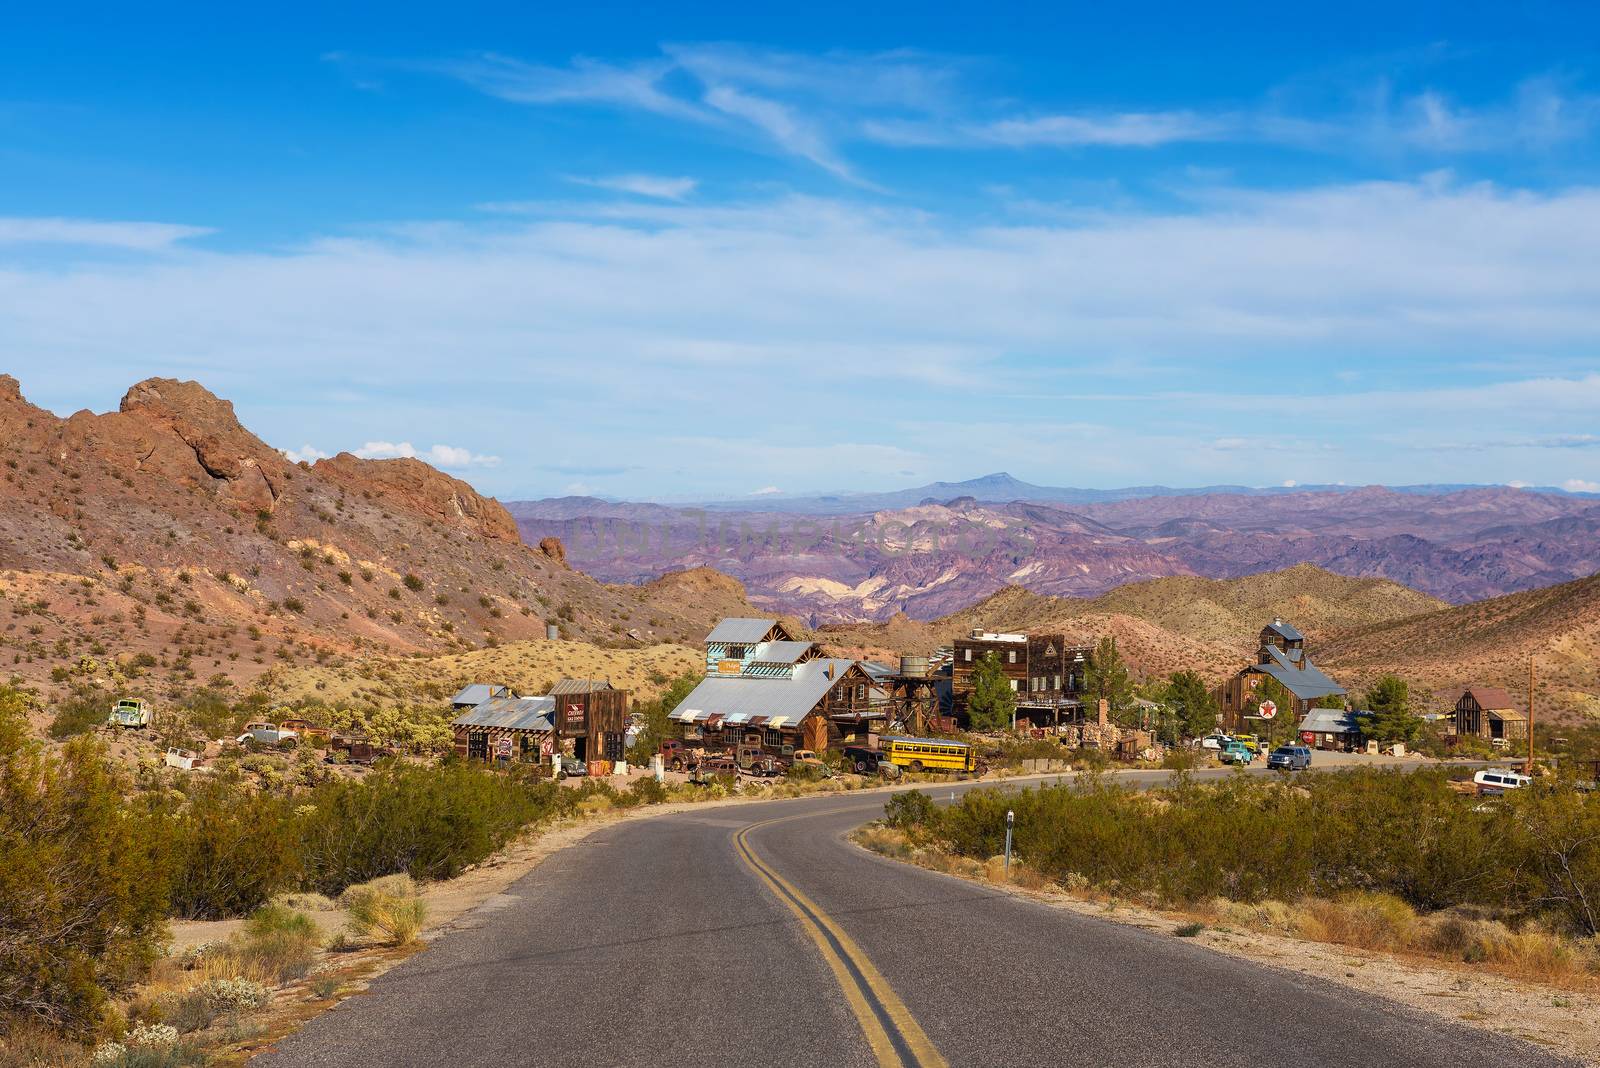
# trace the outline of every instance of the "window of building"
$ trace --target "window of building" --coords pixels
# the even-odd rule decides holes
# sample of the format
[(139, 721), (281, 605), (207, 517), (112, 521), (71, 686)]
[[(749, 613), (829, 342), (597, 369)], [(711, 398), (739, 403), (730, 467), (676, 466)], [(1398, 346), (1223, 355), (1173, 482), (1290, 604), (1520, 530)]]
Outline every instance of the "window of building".
[(967, 662), (971, 662), (972, 658), (972, 649), (969, 647), (964, 650), (964, 660)]
[(1010, 682), (1010, 687), (1013, 692), (1017, 691), (1018, 687), (1018, 682), (1013, 678)]
[(747, 650), (745, 646), (741, 645), (727, 645), (725, 653), (725, 658), (730, 659), (744, 659)]
[(781, 732), (774, 729), (765, 730), (765, 744), (772, 747), (780, 746), (782, 742)]
[(1017, 661), (1017, 655), (1015, 650), (1008, 651), (1008, 662), (1014, 665)]

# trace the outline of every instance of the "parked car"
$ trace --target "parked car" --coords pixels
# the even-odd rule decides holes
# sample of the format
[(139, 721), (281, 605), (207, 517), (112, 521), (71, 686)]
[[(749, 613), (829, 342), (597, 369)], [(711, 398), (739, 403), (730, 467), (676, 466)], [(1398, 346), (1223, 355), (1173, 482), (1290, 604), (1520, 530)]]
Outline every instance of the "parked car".
[(177, 747), (171, 747), (166, 751), (164, 762), (166, 766), (187, 771), (192, 771), (202, 763), (202, 757), (192, 751)]
[(772, 776), (782, 774), (785, 768), (779, 759), (759, 748), (751, 747), (741, 747), (738, 754), (737, 762), (740, 769), (748, 774), (755, 776)]
[(1301, 745), (1285, 745), (1274, 749), (1268, 756), (1267, 765), (1268, 769), (1280, 769), (1292, 771), (1309, 769), (1312, 761), (1312, 752), (1309, 747)]
[(559, 758), (559, 774), (564, 777), (582, 777), (588, 775), (588, 768), (585, 762), (574, 757), (564, 755)]
[(1515, 789), (1530, 785), (1533, 781), (1530, 776), (1510, 769), (1485, 769), (1475, 773), (1473, 781), (1477, 786), (1480, 793), (1489, 794), (1501, 793), (1508, 789)]
[(297, 742), (298, 736), (296, 732), (268, 722), (253, 722), (246, 724), (244, 732), (235, 740), (242, 745), (252, 741), (265, 745), (283, 745)]
[(1221, 751), (1231, 739), (1228, 735), (1218, 732), (1199, 738), (1199, 746), (1203, 749)]
[(1261, 751), (1261, 744), (1259, 738), (1253, 734), (1239, 734), (1233, 736), (1233, 740), (1243, 744), (1249, 749), (1252, 754), (1259, 754)]
[(1232, 740), (1223, 747), (1219, 754), (1219, 759), (1224, 763), (1249, 765), (1253, 761), (1255, 754), (1247, 745), (1237, 740)]
[(843, 754), (846, 765), (859, 774), (872, 774), (877, 772), (880, 765), (883, 761), (883, 755), (879, 750), (863, 747), (850, 746), (844, 748)]

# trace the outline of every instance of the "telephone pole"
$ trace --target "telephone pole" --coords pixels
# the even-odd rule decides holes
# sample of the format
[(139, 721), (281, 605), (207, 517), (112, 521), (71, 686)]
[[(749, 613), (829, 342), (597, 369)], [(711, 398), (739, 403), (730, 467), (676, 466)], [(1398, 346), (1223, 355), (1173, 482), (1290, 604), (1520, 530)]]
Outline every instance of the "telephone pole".
[(1535, 677), (1534, 656), (1530, 653), (1528, 672), (1528, 750), (1525, 773), (1529, 775), (1533, 774), (1534, 760), (1534, 709), (1535, 699), (1534, 695)]

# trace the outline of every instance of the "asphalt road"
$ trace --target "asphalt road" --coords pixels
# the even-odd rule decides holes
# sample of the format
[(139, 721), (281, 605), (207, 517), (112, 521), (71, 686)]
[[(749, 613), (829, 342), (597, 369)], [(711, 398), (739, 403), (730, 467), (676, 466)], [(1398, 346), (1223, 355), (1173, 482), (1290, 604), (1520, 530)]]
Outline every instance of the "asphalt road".
[(857, 794), (693, 811), (615, 825), (556, 855), (463, 920), (461, 926), (251, 1063), (256, 1068), (533, 1065), (634, 1066), (1032, 1066), (1427, 1066), (1567, 1064), (1532, 1046), (1432, 1018), (1346, 988), (1219, 955), (1180, 939), (1055, 909), (868, 854), (844, 840), (849, 830), (880, 814), (885, 795)]

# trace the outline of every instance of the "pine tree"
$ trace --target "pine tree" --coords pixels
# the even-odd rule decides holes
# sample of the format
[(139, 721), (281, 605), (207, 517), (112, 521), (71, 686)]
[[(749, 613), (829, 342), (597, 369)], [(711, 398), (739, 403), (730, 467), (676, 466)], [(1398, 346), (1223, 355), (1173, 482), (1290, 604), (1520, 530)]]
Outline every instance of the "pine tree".
[(1410, 709), (1408, 684), (1396, 675), (1384, 675), (1363, 696), (1366, 714), (1359, 717), (1359, 724), (1363, 737), (1384, 744), (1396, 742), (1413, 743), (1420, 732), (1423, 723)]
[(1166, 689), (1165, 700), (1178, 712), (1184, 734), (1189, 737), (1201, 737), (1215, 729), (1219, 706), (1217, 700), (1198, 673), (1191, 671), (1179, 671), (1172, 675)]
[(1123, 711), (1131, 704), (1133, 693), (1129, 670), (1121, 656), (1114, 637), (1108, 635), (1102, 639), (1089, 658), (1085, 670), (1084, 690), (1086, 707), (1093, 713), (1102, 699), (1107, 700), (1109, 711), (1114, 715)]
[(973, 692), (968, 702), (968, 712), (971, 729), (979, 731), (997, 731), (1010, 727), (1015, 705), (1015, 696), (997, 654), (991, 650), (980, 658), (973, 670)]

